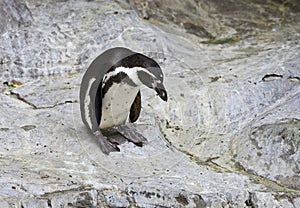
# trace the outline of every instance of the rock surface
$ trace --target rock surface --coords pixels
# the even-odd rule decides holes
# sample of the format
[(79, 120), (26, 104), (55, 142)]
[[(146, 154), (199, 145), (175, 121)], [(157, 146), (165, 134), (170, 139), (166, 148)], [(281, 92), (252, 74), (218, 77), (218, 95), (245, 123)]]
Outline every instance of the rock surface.
[(0, 34), (6, 33), (12, 29), (15, 29), (19, 27), (25, 27), (30, 25), (32, 21), (32, 15), (25, 2), (21, 1), (13, 0), (2, 0), (0, 3), (0, 15), (1, 13), (0, 20)]
[[(0, 71), (0, 118), (0, 207), (212, 207), (300, 207), (300, 84), (299, 7), (296, 1), (258, 1), (234, 3), (207, 2), (189, 0), (183, 5), (182, 1), (139, 1), (106, 1), (102, 0), (88, 1), (55, 0), (41, 1), (3, 1), (0, 12), (13, 21), (1, 22)], [(81, 122), (78, 99), (79, 88), (82, 75), (92, 60), (104, 50), (116, 46), (123, 46), (146, 54), (159, 62), (165, 74), (169, 100), (167, 104), (163, 103), (148, 89), (142, 89), (142, 115), (134, 126), (149, 140), (148, 144), (141, 148), (127, 142), (121, 145), (121, 152), (106, 156), (101, 153), (97, 144)]]

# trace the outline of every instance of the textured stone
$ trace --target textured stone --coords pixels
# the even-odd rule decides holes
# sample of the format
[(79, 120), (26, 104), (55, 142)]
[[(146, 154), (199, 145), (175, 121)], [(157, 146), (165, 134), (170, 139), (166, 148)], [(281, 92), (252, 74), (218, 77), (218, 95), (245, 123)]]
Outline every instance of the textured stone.
[(25, 1), (23, 0), (2, 0), (0, 3), (0, 15), (1, 13), (0, 20), (0, 34), (6, 33), (7, 32), (13, 29), (17, 29), (19, 27), (29, 26), (30, 25), (32, 21), (32, 17), (31, 12), (27, 6)]
[[(7, 32), (0, 36), (0, 83), (0, 119), (0, 207), (184, 207), (300, 207), (299, 163), (300, 159), (299, 113), (300, 77), (299, 70), (300, 60), (298, 9), (294, 1), (284, 4), (279, 1), (268, 3), (261, 1), (217, 4), (218, 1), (205, 2), (199, 1), (188, 1), (170, 4), (169, 9), (162, 3), (152, 0), (144, 10), (152, 23), (142, 20), (126, 1), (63, 1), (57, 0), (39, 1), (27, 0), (26, 4), (33, 18), (29, 25), (7, 27)], [(143, 53), (157, 60), (163, 69), (169, 98), (168, 103), (161, 103), (158, 97), (150, 89), (142, 88), (142, 112), (138, 122), (132, 125), (148, 139), (148, 143), (141, 148), (127, 142), (121, 145), (121, 152), (103, 155), (96, 142), (81, 121), (78, 100), (80, 83), (83, 73), (94, 58), (106, 49), (115, 46), (124, 46)], [(133, 6), (147, 1), (129, 1)], [(233, 5), (232, 15), (227, 13), (229, 5)], [(15, 8), (15, 1), (5, 3)], [(282, 5), (282, 10), (275, 11), (278, 5)], [(186, 24), (181, 25), (179, 21), (181, 17)], [(154, 11), (152, 5), (161, 6)], [(159, 21), (160, 28), (153, 25)], [(250, 19), (245, 20), (243, 13)], [(261, 11), (252, 9), (261, 7)], [(137, 6), (138, 13), (143, 14)], [(278, 21), (286, 24), (279, 25)]]
[[(264, 0), (260, 1), (241, 1), (237, 2), (216, 0), (208, 1), (190, 0), (186, 1), (174, 0), (167, 0), (163, 1), (157, 0), (127, 0), (136, 10), (142, 18), (149, 20), (156, 24), (163, 25), (166, 30), (171, 30), (184, 36), (186, 31), (186, 33), (198, 36), (197, 41), (215, 43), (221, 43), (235, 41), (249, 36), (258, 35), (263, 31), (270, 30), (280, 30), (282, 26), (292, 23), (293, 27), (299, 21), (300, 8), (297, 0), (293, 0), (288, 2), (278, 1), (268, 1)], [(194, 39), (191, 36), (189, 38)]]
[(119, 193), (115, 191), (104, 191), (103, 194), (105, 198), (105, 204), (106, 204), (110, 207), (130, 207), (130, 201), (129, 196), (125, 193)]

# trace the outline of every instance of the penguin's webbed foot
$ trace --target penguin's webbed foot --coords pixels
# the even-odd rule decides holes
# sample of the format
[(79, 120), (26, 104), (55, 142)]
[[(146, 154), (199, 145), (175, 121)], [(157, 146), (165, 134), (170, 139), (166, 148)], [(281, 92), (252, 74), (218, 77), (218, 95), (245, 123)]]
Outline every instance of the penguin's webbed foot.
[(134, 143), (136, 145), (140, 147), (142, 147), (145, 142), (147, 142), (147, 139), (141, 134), (137, 132), (133, 129), (125, 125), (118, 125), (120, 126), (116, 126), (115, 129), (129, 141)]
[(118, 143), (111, 141), (98, 130), (99, 131), (94, 132), (95, 137), (96, 135), (97, 140), (99, 143), (100, 149), (101, 149), (103, 153), (108, 155), (111, 152), (119, 152), (120, 150), (117, 145), (118, 145)]

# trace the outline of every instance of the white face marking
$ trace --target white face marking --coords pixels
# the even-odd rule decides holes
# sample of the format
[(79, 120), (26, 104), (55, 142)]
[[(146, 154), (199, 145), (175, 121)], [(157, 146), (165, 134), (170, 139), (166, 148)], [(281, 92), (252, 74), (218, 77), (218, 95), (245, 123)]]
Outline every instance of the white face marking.
[(113, 76), (119, 73), (119, 72), (123, 72), (127, 74), (132, 81), (137, 85), (142, 85), (142, 84), (139, 78), (138, 79), (137, 71), (143, 71), (147, 73), (151, 76), (154, 77), (154, 75), (152, 74), (146, 69), (142, 67), (135, 67), (131, 68), (121, 67), (117, 67), (115, 70), (106, 74), (105, 75), (103, 78), (103, 84), (105, 84), (106, 80), (112, 76)]
[(91, 103), (89, 93), (92, 85), (96, 79), (97, 78), (91, 78), (89, 81), (87, 91), (86, 89), (86, 93), (84, 97), (84, 105), (85, 119), (87, 122), (90, 128), (91, 129), (92, 129), (92, 125), (90, 116), (89, 116), (90, 114), (89, 109), (90, 101)]

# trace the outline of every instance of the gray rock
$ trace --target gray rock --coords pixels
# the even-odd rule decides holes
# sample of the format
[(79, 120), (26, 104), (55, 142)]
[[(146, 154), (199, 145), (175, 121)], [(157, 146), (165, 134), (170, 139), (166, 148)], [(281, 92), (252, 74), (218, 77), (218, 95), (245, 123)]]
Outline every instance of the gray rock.
[[(13, 22), (0, 37), (0, 80), (3, 84), (0, 88), (0, 166), (0, 207), (300, 207), (299, 163), (300, 127), (299, 103), (300, 89), (299, 59), (298, 8), (292, 0), (288, 6), (277, 1), (272, 5), (259, 0), (254, 3), (242, 2), (235, 4), (232, 15), (226, 14), (227, 8), (234, 4), (224, 3), (224, 8), (212, 1), (208, 10), (207, 3), (200, 1), (186, 1), (184, 8), (174, 3), (168, 7), (162, 3), (158, 10), (152, 9), (159, 1), (139, 1), (149, 3), (144, 9), (151, 23), (141, 19), (126, 1), (61, 1), (57, 0), (39, 1), (28, 0), (26, 4), (32, 16), (31, 24), (18, 27)], [(84, 71), (95, 57), (106, 49), (115, 46), (123, 46), (146, 54), (158, 61), (163, 68), (169, 99), (168, 103), (161, 103), (152, 91), (142, 88), (142, 110), (140, 120), (132, 125), (148, 139), (148, 143), (141, 148), (127, 142), (120, 146), (122, 152), (104, 155), (81, 121), (78, 102), (80, 82)], [(284, 18), (274, 9), (281, 5), (287, 16)], [(137, 1), (129, 1), (143, 16)], [(15, 1), (5, 2), (7, 7), (16, 8)], [(240, 12), (243, 11), (249, 19), (246, 24)], [(261, 15), (256, 9), (260, 4), (264, 10)], [(188, 24), (179, 24), (180, 17)], [(10, 9), (5, 14), (15, 15)], [(287, 23), (280, 26), (277, 22)], [(257, 17), (258, 21), (249, 17)]]
[(23, 0), (2, 0), (0, 3), (0, 15), (1, 13), (0, 20), (0, 33), (1, 35), (19, 27), (26, 27), (30, 25), (32, 21), (32, 17), (31, 12), (28, 8), (25, 1)]
[(110, 207), (130, 207), (131, 203), (132, 205), (132, 200), (128, 195), (128, 194), (124, 192), (125, 193), (120, 192), (120, 193), (115, 191), (109, 190), (110, 191), (105, 191), (103, 192), (103, 196), (105, 199), (104, 201), (106, 205), (108, 205)]
[[(273, 29), (275, 30), (280, 29), (280, 25), (290, 24), (294, 25), (299, 19), (300, 8), (297, 0), (293, 0), (286, 3), (279, 1), (272, 1), (272, 3), (264, 0), (260, 1), (241, 1), (237, 2), (213, 0), (209, 1), (189, 0), (185, 1), (175, 0), (167, 0), (163, 1), (155, 0), (127, 0), (131, 5), (139, 14), (143, 18), (149, 20), (155, 24), (162, 26), (167, 30), (178, 33), (183, 36), (190, 34), (198, 36), (196, 40), (207, 43), (222, 43), (236, 41), (243, 38), (254, 35), (258, 35), (263, 31)], [(189, 39), (194, 39), (191, 35)], [(176, 31), (172, 30), (176, 27)]]

